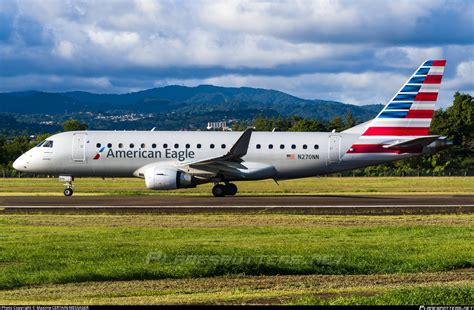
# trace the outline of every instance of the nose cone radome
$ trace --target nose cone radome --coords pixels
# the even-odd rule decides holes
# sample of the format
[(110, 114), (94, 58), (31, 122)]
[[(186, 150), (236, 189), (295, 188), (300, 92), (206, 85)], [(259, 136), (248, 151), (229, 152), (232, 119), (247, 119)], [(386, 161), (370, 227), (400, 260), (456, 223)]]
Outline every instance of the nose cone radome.
[(13, 168), (19, 171), (25, 171), (27, 167), (26, 166), (25, 156), (23, 155), (21, 156), (15, 160), (13, 164)]

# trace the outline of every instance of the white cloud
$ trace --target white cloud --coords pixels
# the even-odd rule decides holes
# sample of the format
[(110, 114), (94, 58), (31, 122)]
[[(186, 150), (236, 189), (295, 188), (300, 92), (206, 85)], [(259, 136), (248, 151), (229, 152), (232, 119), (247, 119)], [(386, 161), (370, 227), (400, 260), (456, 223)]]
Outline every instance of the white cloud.
[(376, 51), (375, 55), (379, 60), (380, 62), (384, 62), (387, 66), (396, 67), (412, 68), (421, 65), (424, 61), (432, 59), (444, 59), (443, 52), (441, 47), (391, 47), (387, 48), (381, 48)]
[(316, 42), (322, 39), (339, 42), (370, 41), (375, 38), (392, 41), (398, 37), (408, 37), (414, 32), (417, 21), (421, 18), (429, 16), (433, 10), (440, 8), (445, 1), (420, 1), (414, 2), (410, 0), (388, 1), (359, 1), (355, 2), (331, 0), (309, 1), (305, 0), (277, 1), (208, 0), (203, 3), (199, 12), (200, 19), (203, 23), (220, 30), (232, 32), (269, 35), (299, 41)]
[(450, 90), (455, 91), (467, 90), (474, 93), (474, 60), (470, 60), (463, 62), (459, 63), (456, 68), (456, 73), (454, 77), (445, 81), (445, 88)]
[(74, 51), (74, 47), (72, 43), (68, 41), (60, 41), (58, 45), (55, 48), (53, 52), (60, 56), (61, 57), (68, 59), (70, 59), (73, 55)]
[(139, 43), (140, 38), (138, 34), (134, 32), (117, 32), (107, 31), (96, 29), (90, 29), (87, 33), (92, 42), (96, 43), (104, 48), (110, 49), (125, 48), (131, 47)]

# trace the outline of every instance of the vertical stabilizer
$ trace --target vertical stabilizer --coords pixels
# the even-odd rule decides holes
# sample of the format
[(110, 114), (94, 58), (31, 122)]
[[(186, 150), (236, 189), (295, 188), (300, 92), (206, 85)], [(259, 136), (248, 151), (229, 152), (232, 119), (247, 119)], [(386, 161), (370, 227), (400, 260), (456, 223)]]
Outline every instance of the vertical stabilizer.
[[(428, 135), (433, 114), (446, 62), (446, 60), (427, 60), (422, 64), (374, 119), (357, 128), (361, 135), (357, 143), (352, 146), (348, 153), (382, 153), (391, 151), (383, 147), (383, 142), (398, 139), (408, 140)], [(354, 132), (355, 127), (347, 130), (347, 132)]]

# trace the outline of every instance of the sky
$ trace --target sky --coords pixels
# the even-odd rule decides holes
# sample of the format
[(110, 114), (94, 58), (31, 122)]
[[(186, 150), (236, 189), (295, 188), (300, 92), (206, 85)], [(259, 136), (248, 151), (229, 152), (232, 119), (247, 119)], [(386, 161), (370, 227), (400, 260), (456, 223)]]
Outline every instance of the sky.
[(447, 59), (447, 65), (438, 101), (438, 107), (450, 106), (455, 90), (474, 94), (474, 1), (444, 0), (359, 0), (355, 1), (327, 0), (250, 1), (218, 0), (157, 1), (139, 0), (0, 0), (0, 92), (32, 90), (60, 92), (78, 90), (100, 93), (123, 93), (170, 85), (196, 86), (202, 84), (237, 87), (254, 87), (274, 89), (307, 99), (335, 100), (356, 105), (386, 103), (425, 59)]

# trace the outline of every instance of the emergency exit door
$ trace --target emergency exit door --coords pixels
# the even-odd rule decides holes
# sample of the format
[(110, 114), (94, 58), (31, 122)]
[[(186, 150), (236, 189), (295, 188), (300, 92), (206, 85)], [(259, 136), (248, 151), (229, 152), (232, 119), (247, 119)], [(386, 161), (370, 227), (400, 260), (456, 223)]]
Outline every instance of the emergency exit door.
[(329, 164), (338, 163), (341, 161), (341, 156), (340, 152), (341, 148), (341, 137), (336, 135), (332, 135), (330, 136), (329, 137), (329, 143), (328, 158), (328, 162)]

